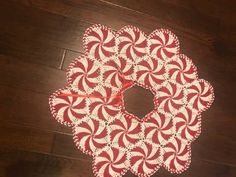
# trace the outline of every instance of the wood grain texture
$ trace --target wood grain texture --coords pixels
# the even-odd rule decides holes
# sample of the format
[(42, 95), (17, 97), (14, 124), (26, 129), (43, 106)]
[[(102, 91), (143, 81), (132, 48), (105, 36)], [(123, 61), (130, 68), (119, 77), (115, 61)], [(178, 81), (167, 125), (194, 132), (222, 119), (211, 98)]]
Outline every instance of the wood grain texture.
[(65, 72), (60, 70), (36, 64), (27, 63), (17, 59), (18, 58), (11, 57), (4, 55), (0, 55), (0, 64), (1, 68), (0, 73), (0, 85), (8, 86), (16, 89), (18, 88), (37, 92), (38, 93), (48, 94), (51, 93), (61, 87), (65, 86), (66, 84), (66, 80)]
[[(71, 129), (57, 123), (52, 117), (49, 111), (48, 98), (51, 93), (66, 85), (66, 70), (71, 61), (83, 53), (82, 41), (84, 30), (92, 24), (99, 23), (106, 25), (116, 31), (125, 25), (133, 25), (138, 27), (147, 34), (158, 28), (167, 28), (175, 32), (180, 41), (180, 52), (190, 57), (198, 68), (199, 77), (208, 80), (214, 87), (216, 98), (211, 108), (202, 114), (202, 132), (200, 136), (192, 145), (192, 163), (187, 171), (179, 175), (173, 175), (161, 168), (154, 176), (171, 177), (175, 176), (184, 177), (236, 177), (236, 138), (235, 119), (236, 111), (235, 107), (236, 89), (236, 32), (236, 6), (235, 1), (213, 0), (206, 1), (202, 0), (149, 0), (128, 1), (120, 0), (103, 0), (99, 1), (87, 0), (10, 0), (0, 2), (0, 122), (0, 177), (90, 177), (94, 176), (92, 170), (92, 158), (79, 151), (73, 142)], [(126, 104), (131, 105), (130, 109), (138, 114), (149, 109), (151, 105), (147, 103), (134, 106), (134, 102), (142, 102), (143, 96), (149, 96), (144, 92), (140, 93), (139, 89), (134, 89), (126, 96), (144, 95), (141, 97), (131, 97)], [(129, 171), (124, 177), (135, 177)], [(139, 113), (140, 107), (144, 107)]]

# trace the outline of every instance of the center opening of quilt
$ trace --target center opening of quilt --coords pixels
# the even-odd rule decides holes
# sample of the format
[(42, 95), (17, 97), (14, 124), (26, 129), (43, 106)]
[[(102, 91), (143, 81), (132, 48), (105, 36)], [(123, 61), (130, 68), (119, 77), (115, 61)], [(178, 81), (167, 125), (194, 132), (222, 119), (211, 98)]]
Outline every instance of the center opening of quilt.
[(148, 114), (152, 112), (154, 109), (155, 108), (153, 98), (154, 100), (154, 96), (151, 91), (140, 86), (135, 85), (135, 86), (132, 87), (126, 90), (123, 94), (124, 103), (125, 111), (131, 115), (133, 115), (130, 117), (135, 118), (145, 122), (146, 119)]

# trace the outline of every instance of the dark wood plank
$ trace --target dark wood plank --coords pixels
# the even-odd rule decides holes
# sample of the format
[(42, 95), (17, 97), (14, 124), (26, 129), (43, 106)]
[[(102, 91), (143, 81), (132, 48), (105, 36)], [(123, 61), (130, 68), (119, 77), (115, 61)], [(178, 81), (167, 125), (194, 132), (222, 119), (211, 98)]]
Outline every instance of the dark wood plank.
[(0, 55), (0, 64), (1, 68), (0, 73), (0, 85), (3, 85), (8, 86), (14, 88), (24, 89), (46, 94), (49, 96), (49, 94), (50, 94), (59, 88), (64, 87), (66, 84), (66, 77), (65, 72), (60, 70), (40, 65), (30, 63), (26, 63), (16, 59), (16, 58), (9, 57), (4, 55)]
[(3, 177), (60, 177), (93, 177), (92, 168), (89, 161), (79, 160), (75, 160), (62, 157), (54, 156), (50, 154), (44, 154), (35, 152), (19, 151), (14, 149), (0, 148), (0, 176)]
[[(200, 1), (192, 0), (188, 6), (188, 8), (191, 7), (196, 9), (199, 13), (209, 16), (219, 19), (222, 23), (227, 24), (236, 24), (234, 19), (233, 18), (236, 14), (236, 12), (235, 1), (231, 0), (227, 1), (227, 3), (226, 4), (224, 0), (219, 0), (212, 2), (214, 1), (203, 1), (205, 0)], [(179, 0), (176, 1), (179, 1), (178, 4), (180, 4), (180, 2)], [(185, 1), (184, 3), (186, 4), (187, 2)]]
[[(235, 2), (232, 0), (227, 1), (227, 3), (226, 4), (224, 0), (218, 0), (214, 1), (210, 0), (209, 1), (199, 0), (164, 0), (166, 1), (162, 1), (162, 2), (177, 6), (178, 7), (182, 7), (183, 9), (194, 10), (198, 11), (198, 13), (218, 19), (223, 22), (232, 23), (236, 23), (232, 19), (236, 12), (235, 9), (236, 9), (233, 5)], [(120, 3), (123, 1), (116, 1), (112, 0), (112, 1), (109, 0), (107, 1)], [(155, 2), (158, 3), (162, 0), (156, 0)], [(154, 3), (154, 1), (152, 2), (149, 4)]]
[(236, 144), (236, 142), (230, 138), (226, 137), (227, 136), (222, 136), (218, 134), (213, 134), (213, 132), (207, 131), (203, 131), (199, 138), (191, 145), (192, 149), (192, 155), (193, 159), (202, 159), (211, 161), (215, 163), (218, 163), (228, 165), (234, 165), (235, 167), (236, 162), (235, 158), (236, 158), (235, 150)]
[(22, 36), (17, 36), (9, 34), (3, 34), (5, 35), (0, 35), (0, 54), (3, 55), (8, 55), (14, 58), (27, 62), (35, 63), (53, 67), (55, 68), (59, 68), (62, 57), (64, 50), (54, 46), (46, 44), (43, 42), (37, 42), (33, 41), (35, 35), (30, 36), (33, 39), (29, 39), (27, 42)]
[(14, 124), (4, 123), (5, 124), (0, 124), (0, 144), (1, 148), (0, 149), (4, 148), (13, 147), (17, 149), (21, 149), (24, 150), (42, 152), (47, 153), (51, 152), (51, 146), (53, 142), (53, 140), (54, 134), (48, 132), (35, 129), (29, 128), (23, 126), (19, 126)]
[(3, 24), (0, 29), (2, 34), (9, 36), (17, 36), (18, 42), (35, 43), (39, 45), (45, 43), (50, 46), (54, 46), (58, 48), (63, 48), (78, 51), (82, 51), (82, 38), (84, 30), (90, 25), (89, 23), (80, 21), (80, 22), (58, 15), (50, 13), (31, 7), (24, 6), (20, 4), (12, 3), (8, 1), (0, 1), (0, 20)]
[[(38, 93), (29, 91), (30, 90), (18, 89), (5, 86), (0, 86), (0, 112), (1, 116), (0, 119), (2, 123), (9, 123), (9, 122), (29, 127), (32, 127), (42, 129), (49, 131), (58, 131), (58, 122), (55, 121), (57, 120), (52, 119), (52, 115), (51, 115), (49, 110), (48, 95)], [(40, 102), (40, 107), (39, 105)]]

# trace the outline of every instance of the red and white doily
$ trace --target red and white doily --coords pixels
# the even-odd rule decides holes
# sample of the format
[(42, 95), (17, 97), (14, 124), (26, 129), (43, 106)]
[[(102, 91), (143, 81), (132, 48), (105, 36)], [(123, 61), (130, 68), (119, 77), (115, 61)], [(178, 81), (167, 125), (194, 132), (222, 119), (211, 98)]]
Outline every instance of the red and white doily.
[[(175, 34), (165, 29), (157, 29), (148, 36), (138, 28), (131, 26), (122, 27), (117, 33), (105, 26), (101, 25), (94, 25), (86, 29), (83, 40), (85, 54), (77, 58), (70, 64), (67, 74), (68, 86), (53, 93), (49, 99), (52, 115), (57, 121), (73, 128), (73, 138), (78, 149), (87, 154), (93, 156), (93, 171), (95, 176), (100, 177), (121, 177), (129, 170), (136, 175), (140, 177), (147, 177), (153, 175), (161, 166), (172, 173), (180, 173), (187, 169), (190, 163), (191, 157), (190, 146), (191, 142), (197, 138), (201, 131), (201, 112), (209, 108), (213, 102), (214, 96), (213, 89), (209, 82), (198, 78), (197, 70), (191, 59), (184, 55), (179, 53), (179, 42)], [(129, 113), (125, 110), (123, 98), (123, 92), (137, 84), (144, 88), (151, 90), (155, 96), (154, 101), (155, 108), (143, 118), (141, 118)]]

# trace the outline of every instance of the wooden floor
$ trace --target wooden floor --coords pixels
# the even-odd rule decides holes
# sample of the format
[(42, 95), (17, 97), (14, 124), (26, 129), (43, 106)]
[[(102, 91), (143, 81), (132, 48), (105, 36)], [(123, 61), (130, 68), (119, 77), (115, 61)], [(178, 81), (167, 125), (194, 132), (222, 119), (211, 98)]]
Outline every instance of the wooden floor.
[[(190, 168), (181, 175), (173, 175), (161, 168), (154, 176), (165, 177), (177, 176), (182, 177), (236, 177), (236, 105), (235, 101), (236, 97), (236, 3), (224, 0), (164, 0), (128, 0), (103, 0), (99, 1), (83, 0), (0, 0), (0, 120), (0, 177), (92, 177), (91, 158), (78, 151), (73, 142), (70, 129), (62, 126), (52, 119), (49, 111), (48, 98), (51, 93), (65, 85), (65, 69), (74, 57), (81, 55), (82, 50), (82, 37), (84, 30), (92, 24), (99, 23), (106, 25), (116, 30), (127, 24), (135, 25), (148, 34), (157, 28), (168, 28), (178, 35), (181, 45), (181, 52), (188, 55), (198, 67), (199, 76), (209, 81), (214, 86), (216, 98), (211, 108), (202, 114), (202, 134), (192, 145), (192, 162)], [(132, 173), (127, 173), (124, 177), (133, 177)]]

